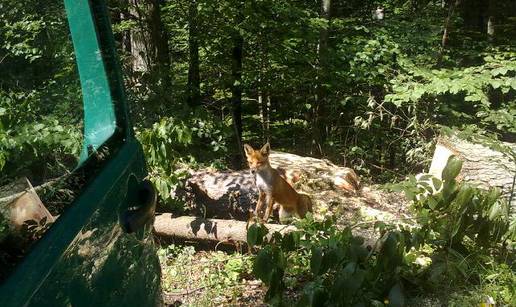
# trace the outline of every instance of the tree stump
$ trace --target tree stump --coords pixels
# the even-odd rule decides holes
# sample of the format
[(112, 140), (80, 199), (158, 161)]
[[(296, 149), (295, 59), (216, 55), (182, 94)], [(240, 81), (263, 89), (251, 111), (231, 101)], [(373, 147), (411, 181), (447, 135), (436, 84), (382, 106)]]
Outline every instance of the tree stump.
[[(502, 190), (502, 194), (507, 200), (511, 202), (511, 206), (515, 205), (513, 192), (516, 173), (516, 161), (512, 161), (509, 157), (498, 151), (489, 148), (483, 145), (470, 142), (457, 138), (459, 137), (445, 138), (443, 137), (438, 140), (429, 171), (430, 174), (440, 179), (444, 168), (450, 156), (454, 155), (463, 161), (463, 167), (457, 179), (473, 183), (482, 188), (498, 187)], [(508, 143), (503, 143), (506, 147), (512, 149), (516, 153), (516, 144)], [(512, 201), (510, 199), (512, 194)]]

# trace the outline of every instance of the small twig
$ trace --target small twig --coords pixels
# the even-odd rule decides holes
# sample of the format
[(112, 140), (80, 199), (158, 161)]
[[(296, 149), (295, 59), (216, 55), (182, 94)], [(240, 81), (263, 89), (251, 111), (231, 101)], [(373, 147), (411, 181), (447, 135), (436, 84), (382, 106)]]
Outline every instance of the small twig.
[(3, 62), (8, 55), (8, 53), (6, 53), (0, 60), (0, 64)]
[(368, 221), (357, 223), (348, 227), (350, 227), (350, 230), (363, 225), (378, 223), (376, 222), (381, 222), (388, 223), (396, 221), (413, 220), (418, 220), (422, 218), (416, 217), (412, 217), (408, 218), (397, 218), (387, 221), (381, 221), (377, 220), (373, 221)]
[(220, 241), (215, 245), (214, 250), (215, 251), (217, 251), (219, 245), (223, 243), (229, 243), (232, 241), (226, 240), (222, 241)]
[(203, 285), (205, 286), (201, 286), (192, 290), (188, 290), (180, 292), (167, 291), (167, 294), (170, 294), (176, 296), (188, 296), (188, 295), (198, 291), (206, 288), (210, 286), (211, 285)]

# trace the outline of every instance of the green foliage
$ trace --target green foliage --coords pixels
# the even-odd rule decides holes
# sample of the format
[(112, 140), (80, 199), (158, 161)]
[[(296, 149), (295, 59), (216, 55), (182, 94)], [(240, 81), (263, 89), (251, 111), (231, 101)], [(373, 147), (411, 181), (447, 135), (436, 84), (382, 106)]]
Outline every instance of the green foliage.
[[(323, 306), (330, 303), (339, 306), (347, 306), (357, 304), (375, 304), (382, 307), (385, 300), (389, 300), (391, 305), (402, 306), (405, 299), (405, 295), (401, 283), (401, 269), (404, 262), (404, 251), (407, 246), (405, 235), (399, 231), (385, 233), (379, 241), (381, 247), (377, 255), (373, 255), (363, 244), (363, 239), (352, 235), (351, 228), (339, 229), (333, 225), (333, 221), (329, 220), (318, 222), (309, 217), (298, 224), (301, 230), (282, 235), (275, 233), (270, 241), (264, 241), (264, 245), (254, 259), (253, 274), (268, 286), (266, 298), (272, 305), (289, 305), (285, 300), (284, 293), (287, 288), (284, 280), (285, 276), (296, 274), (303, 280), (297, 287), (302, 287), (301, 296), (297, 302), (298, 306)], [(298, 265), (308, 262), (309, 266)]]
[(80, 149), (81, 135), (82, 108), (79, 81), (75, 67), (72, 44), (69, 37), (68, 26), (62, 2), (46, 0), (20, 2), (0, 1), (0, 39), (3, 43), (0, 47), (0, 61), (2, 69), (2, 75), (0, 82), (0, 184), (12, 178), (27, 175), (36, 181), (61, 175), (63, 171), (74, 167)]
[(493, 188), (488, 191), (481, 190), (463, 182), (457, 182), (456, 178), (462, 167), (462, 162), (453, 155), (448, 161), (442, 175), (442, 181), (430, 175), (423, 175), (417, 180), (413, 177), (393, 188), (397, 190), (402, 189), (413, 203), (412, 208), (421, 226), (421, 230), (418, 236), (425, 238), (433, 236), (443, 246), (458, 248), (463, 248), (466, 238), (473, 243), (475, 247), (488, 248), (497, 246), (504, 240), (514, 241), (516, 234), (511, 227), (511, 219), (508, 203), (500, 197), (501, 193), (499, 189)]
[(181, 208), (174, 194), (177, 187), (187, 175), (187, 168), (208, 161), (212, 163), (217, 163), (217, 157), (223, 156), (226, 151), (225, 136), (227, 128), (205, 116), (192, 116), (188, 123), (176, 117), (164, 117), (150, 127), (137, 132), (137, 136), (143, 147), (149, 169), (150, 180), (154, 183), (163, 205)]
[(76, 163), (80, 150), (82, 138), (82, 134), (74, 125), (63, 125), (56, 119), (49, 117), (36, 124), (28, 124), (15, 129), (0, 130), (0, 169), (4, 171), (3, 176), (0, 177), (0, 181), (4, 180), (12, 174), (19, 176), (20, 172), (27, 171), (35, 173), (43, 171), (42, 162), (47, 163), (49, 173), (46, 177), (54, 177), (61, 173), (68, 167)]
[[(234, 304), (241, 301), (244, 293), (249, 290), (245, 284), (245, 279), (248, 278), (251, 268), (250, 257), (246, 255), (236, 253), (232, 254), (228, 254), (218, 251), (196, 253), (192, 246), (182, 246), (173, 244), (159, 249), (158, 254), (162, 267), (162, 288), (165, 294), (182, 295), (182, 303), (197, 306), (206, 306), (220, 303), (221, 299), (225, 299), (230, 301)], [(188, 291), (190, 294), (194, 291), (195, 295), (185, 295)]]
[[(457, 125), (469, 123), (474, 123), (487, 130), (516, 132), (516, 128), (514, 119), (516, 114), (514, 95), (516, 88), (516, 83), (514, 77), (516, 73), (516, 65), (514, 65), (516, 53), (493, 49), (484, 52), (483, 63), (476, 66), (452, 69), (448, 68), (434, 69), (430, 67), (421, 67), (409, 60), (401, 62), (406, 73), (400, 75), (391, 81), (392, 93), (385, 96), (385, 101), (393, 104), (397, 107), (410, 106), (409, 108), (419, 109), (422, 104), (432, 104), (436, 122), (448, 125)], [(495, 104), (492, 100), (499, 100)]]
[[(445, 168), (442, 181), (430, 177), (414, 178), (390, 188), (403, 189), (412, 201), (417, 225), (389, 225), (378, 221), (374, 227), (379, 231), (379, 238), (373, 247), (365, 248), (363, 239), (354, 235), (351, 227), (337, 228), (332, 220), (316, 221), (310, 216), (298, 223), (298, 231), (282, 235), (274, 233), (269, 241), (265, 239), (266, 231), (259, 231), (263, 226), (252, 226), (248, 235), (249, 245), (254, 246), (263, 239), (262, 247), (254, 258), (253, 274), (268, 286), (266, 298), (272, 305), (291, 305), (284, 293), (289, 289), (286, 282), (294, 276), (293, 288), (302, 288), (300, 297), (296, 304), (300, 306), (348, 306), (352, 305), (403, 306), (414, 290), (427, 289), (442, 290), (443, 282), (447, 288), (456, 287), (460, 284), (477, 287), (482, 279), (483, 295), (493, 295), (491, 289), (501, 289), (503, 294), (495, 295), (498, 302), (508, 302), (513, 299), (507, 293), (513, 289), (514, 275), (507, 274), (507, 267), (504, 263), (512, 249), (504, 244), (514, 239), (514, 234), (509, 231), (508, 207), (500, 197), (500, 192), (495, 189), (484, 191), (466, 184), (456, 182), (455, 178), (461, 169), (462, 163), (457, 159), (452, 157)], [(485, 267), (485, 263), (493, 264), (495, 273)], [(501, 279), (499, 283), (492, 283), (499, 275)], [(476, 303), (482, 300), (477, 297)], [(496, 250), (497, 257), (492, 254)]]

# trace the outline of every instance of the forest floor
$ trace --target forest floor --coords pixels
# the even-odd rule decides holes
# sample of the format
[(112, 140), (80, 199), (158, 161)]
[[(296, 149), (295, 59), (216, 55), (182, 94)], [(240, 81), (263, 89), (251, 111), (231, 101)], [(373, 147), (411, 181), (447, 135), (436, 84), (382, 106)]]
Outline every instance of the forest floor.
[[(264, 301), (268, 289), (262, 282), (253, 277), (251, 256), (245, 248), (213, 245), (208, 246), (198, 242), (177, 242), (173, 244), (161, 242), (158, 252), (162, 270), (162, 278), (163, 300), (166, 306), (267, 306)], [(338, 226), (351, 226), (354, 234), (363, 237), (367, 245), (373, 246), (378, 238), (378, 232), (374, 230), (374, 223), (381, 220), (387, 224), (403, 224), (412, 222), (412, 217), (408, 209), (409, 204), (403, 194), (383, 191), (379, 185), (363, 187), (360, 194), (356, 196), (344, 196), (339, 191), (329, 190), (321, 192), (325, 197), (318, 194), (314, 216), (317, 220), (333, 215)], [(406, 306), (430, 307), (439, 306), (468, 306), (477, 301), (479, 289), (474, 287), (465, 288), (454, 285), (444, 286), (436, 293), (422, 293), (407, 300)], [(301, 294), (303, 285), (303, 276), (292, 276), (286, 273), (284, 280), (287, 288), (285, 297), (286, 305), (297, 300)]]
[[(194, 243), (190, 245), (181, 243), (168, 245), (162, 243), (159, 253), (162, 270), (162, 277), (163, 297), (167, 306), (177, 306), (181, 305), (198, 306), (265, 306), (264, 299), (267, 288), (261, 281), (254, 279), (251, 273), (252, 269), (251, 257), (246, 250), (236, 251), (202, 247)], [(364, 237), (366, 244), (373, 246), (378, 235), (374, 233), (374, 225), (376, 221), (399, 223), (410, 218), (407, 200), (400, 193), (392, 193), (381, 190), (379, 186), (362, 187), (362, 192), (354, 196), (331, 189), (310, 192), (316, 203), (314, 215), (316, 219), (333, 216), (339, 226), (353, 226), (353, 232), (357, 235)], [(295, 299), (300, 293), (300, 289), (294, 287), (294, 279), (289, 283), (288, 275), (285, 279), (289, 290), (287, 291), (289, 299)]]

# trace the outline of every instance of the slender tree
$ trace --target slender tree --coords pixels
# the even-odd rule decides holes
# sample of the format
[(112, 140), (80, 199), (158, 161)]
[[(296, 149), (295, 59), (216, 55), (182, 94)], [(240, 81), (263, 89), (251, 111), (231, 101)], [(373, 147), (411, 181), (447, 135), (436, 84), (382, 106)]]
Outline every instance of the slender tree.
[(192, 107), (200, 105), (200, 83), (199, 60), (199, 52), (198, 29), (198, 7), (197, 0), (191, 0), (189, 3), (188, 25), (188, 29), (189, 59), (188, 82), (187, 86), (188, 96), (187, 100), (188, 104)]
[(163, 4), (163, 0), (150, 0), (150, 31), (152, 40), (151, 44), (153, 49), (156, 70), (159, 75), (160, 79), (163, 84), (164, 90), (166, 90), (171, 86), (170, 69), (170, 60), (168, 38), (161, 16), (161, 5)]
[(231, 100), (233, 120), (233, 124), (235, 132), (236, 145), (238, 146), (240, 155), (240, 161), (237, 161), (241, 164), (243, 160), (242, 134), (243, 130), (242, 123), (242, 72), (243, 50), (244, 41), (239, 28), (244, 18), (242, 10), (243, 6), (239, 0), (238, 3), (235, 19), (235, 28), (232, 34), (232, 48), (231, 91), (232, 95)]
[(449, 4), (448, 14), (447, 15), (444, 24), (444, 28), (442, 37), (441, 42), (441, 47), (442, 49), (446, 48), (449, 40), (449, 33), (451, 25), (451, 21), (453, 17), (456, 7), (460, 4), (460, 0), (451, 0)]
[(318, 81), (316, 95), (316, 102), (314, 110), (313, 129), (313, 136), (317, 149), (322, 156), (323, 153), (322, 145), (325, 141), (325, 123), (324, 118), (325, 118), (328, 101), (326, 86), (325, 84), (328, 82), (329, 67), (328, 62), (328, 49), (329, 29), (331, 13), (331, 0), (321, 0), (320, 17), (325, 19), (327, 23), (326, 26), (321, 29), (319, 33), (318, 54), (319, 67)]

